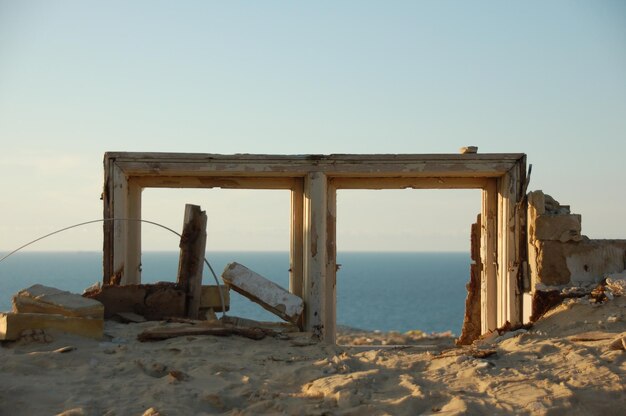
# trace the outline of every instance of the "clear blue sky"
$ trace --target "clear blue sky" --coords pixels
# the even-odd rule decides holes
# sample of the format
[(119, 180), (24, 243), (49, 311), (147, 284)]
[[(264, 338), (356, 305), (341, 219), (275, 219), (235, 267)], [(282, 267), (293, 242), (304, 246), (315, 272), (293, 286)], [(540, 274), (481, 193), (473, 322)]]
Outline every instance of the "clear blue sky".
[[(596, 238), (626, 238), (626, 2), (620, 1), (420, 1), (265, 2), (157, 1), (0, 1), (0, 250), (9, 250), (43, 234), (79, 221), (101, 218), (102, 158), (105, 151), (158, 151), (228, 153), (454, 153), (463, 145), (478, 145), (480, 152), (525, 152), (534, 166), (530, 189), (542, 189), (583, 215), (583, 233)], [(344, 192), (339, 195), (339, 249), (467, 250), (468, 229), (480, 206), (478, 191)], [(209, 211), (209, 249), (288, 249), (288, 194), (228, 191), (148, 191), (144, 194), (144, 217), (180, 229), (184, 202), (198, 203)], [(101, 227), (97, 224), (57, 236), (31, 247), (37, 250), (101, 250)], [(144, 230), (144, 249), (177, 249), (177, 240), (158, 230)]]

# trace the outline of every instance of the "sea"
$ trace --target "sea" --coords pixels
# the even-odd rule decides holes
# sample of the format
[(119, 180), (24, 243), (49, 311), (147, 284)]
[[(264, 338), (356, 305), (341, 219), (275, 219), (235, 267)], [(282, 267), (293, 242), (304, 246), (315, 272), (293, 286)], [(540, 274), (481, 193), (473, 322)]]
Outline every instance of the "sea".
[[(429, 333), (450, 332), (459, 335), (462, 327), (466, 290), (465, 286), (469, 278), (470, 256), (468, 252), (338, 252), (337, 263), (341, 265), (337, 275), (337, 324), (366, 330), (397, 331), (420, 330)], [(15, 253), (0, 263), (0, 311), (10, 311), (12, 295), (22, 289), (38, 283), (77, 293), (102, 280), (102, 252), (42, 252), (24, 251)], [(234, 261), (244, 265), (283, 287), (288, 288), (289, 252), (207, 252), (206, 256), (218, 278), (226, 265)], [(176, 280), (179, 252), (142, 252), (142, 283)], [(259, 320), (275, 321), (280, 319), (232, 290), (229, 315)], [(214, 284), (214, 277), (205, 266), (202, 284)]]

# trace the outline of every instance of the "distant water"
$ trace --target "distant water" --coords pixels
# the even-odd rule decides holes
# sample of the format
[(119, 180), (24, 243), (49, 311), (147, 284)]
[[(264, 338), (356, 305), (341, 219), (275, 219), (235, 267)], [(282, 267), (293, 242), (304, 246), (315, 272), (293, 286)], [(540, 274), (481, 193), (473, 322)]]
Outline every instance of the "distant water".
[[(338, 254), (338, 263), (342, 265), (337, 275), (337, 320), (339, 324), (365, 329), (387, 331), (391, 330), (404, 331), (418, 329), (427, 332), (439, 332), (449, 330), (456, 334), (460, 333), (464, 312), (465, 286), (469, 275), (470, 253), (346, 252)], [(20, 290), (38, 283), (80, 293), (87, 287), (102, 280), (102, 252), (18, 252), (0, 264), (0, 311), (11, 310), (11, 295)], [(288, 289), (289, 254), (282, 252), (208, 252), (207, 257), (219, 277), (226, 264), (235, 260)], [(148, 283), (159, 281), (176, 281), (178, 252), (147, 252), (142, 255), (143, 270), (142, 281)], [(231, 290), (231, 309), (229, 314), (260, 320), (279, 320), (275, 316)], [(204, 284), (213, 284), (213, 278), (206, 269), (203, 279)]]

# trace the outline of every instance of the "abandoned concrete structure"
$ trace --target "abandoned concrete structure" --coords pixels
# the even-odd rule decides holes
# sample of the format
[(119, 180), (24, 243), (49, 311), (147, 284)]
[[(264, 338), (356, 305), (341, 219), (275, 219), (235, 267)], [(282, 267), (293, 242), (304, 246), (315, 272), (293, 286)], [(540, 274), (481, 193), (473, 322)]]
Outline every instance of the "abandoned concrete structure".
[[(290, 291), (304, 300), (303, 327), (334, 343), (336, 319), (336, 220), (336, 194), (338, 189), (478, 189), (482, 191), (482, 205), (479, 223), (472, 228), (472, 275), (474, 279), (468, 303), (481, 305), (466, 317), (478, 333), (484, 333), (506, 324), (519, 325), (534, 315), (532, 297), (549, 286), (598, 280), (604, 272), (624, 270), (625, 266), (626, 241), (596, 242), (580, 236), (580, 219), (539, 192), (534, 192), (527, 198), (526, 155), (520, 154), (353, 155), (235, 155), (110, 152), (105, 154), (104, 218), (141, 218), (141, 190), (148, 187), (191, 188), (281, 189), (291, 191)], [(104, 221), (104, 283), (132, 284), (141, 282), (141, 222)]]
[[(330, 342), (334, 341), (336, 318), (336, 193), (338, 189), (482, 189), (481, 278), (481, 330), (485, 332), (507, 322), (518, 323), (522, 321), (522, 294), (520, 287), (525, 257), (525, 212), (523, 208), (526, 176), (526, 156), (522, 154), (387, 155), (306, 155), (302, 156), (141, 153), (105, 153), (104, 218), (141, 218), (141, 192), (144, 187), (199, 188), (282, 189), (291, 190), (291, 230), (290, 291), (303, 299), (305, 304), (303, 326)], [(113, 279), (123, 284), (139, 283), (141, 279), (141, 222), (114, 221), (104, 224), (104, 283), (110, 283)]]

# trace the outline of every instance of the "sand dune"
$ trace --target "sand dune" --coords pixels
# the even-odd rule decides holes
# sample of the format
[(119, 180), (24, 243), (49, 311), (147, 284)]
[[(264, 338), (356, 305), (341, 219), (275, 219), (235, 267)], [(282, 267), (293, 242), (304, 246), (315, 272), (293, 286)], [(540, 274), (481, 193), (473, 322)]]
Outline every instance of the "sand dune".
[[(626, 335), (626, 297), (618, 297), (602, 305), (593, 305), (578, 301), (559, 306), (527, 331), (515, 331), (470, 347), (453, 348), (448, 344), (427, 339), (412, 346), (397, 348), (331, 346), (312, 342), (307, 333), (294, 333), (256, 341), (241, 337), (189, 336), (154, 342), (137, 342), (137, 334), (148, 328), (181, 324), (150, 322), (136, 324), (106, 323), (107, 341), (100, 342), (64, 334), (33, 332), (14, 343), (4, 343), (0, 351), (0, 415), (200, 415), (217, 414), (240, 415), (279, 414), (294, 415), (511, 415), (619, 415), (626, 409), (626, 354), (618, 337)], [(339, 335), (344, 342), (366, 336), (359, 332)], [(67, 352), (54, 351), (68, 346)]]

